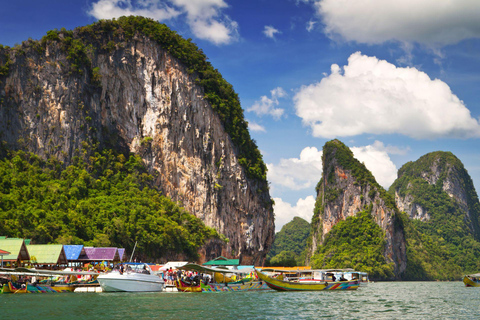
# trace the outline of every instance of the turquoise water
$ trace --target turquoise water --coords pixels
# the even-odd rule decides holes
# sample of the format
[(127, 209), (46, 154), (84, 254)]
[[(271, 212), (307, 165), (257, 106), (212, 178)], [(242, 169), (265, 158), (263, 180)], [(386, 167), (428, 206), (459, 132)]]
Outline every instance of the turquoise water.
[(325, 292), (277, 292), (273, 291), (255, 292), (183, 293), (176, 292), (148, 293), (88, 293), (54, 294), (0, 294), (0, 307), (2, 319), (153, 319), (316, 319), (321, 318), (344, 319), (480, 319), (480, 288), (466, 288), (462, 282), (377, 282), (353, 291)]

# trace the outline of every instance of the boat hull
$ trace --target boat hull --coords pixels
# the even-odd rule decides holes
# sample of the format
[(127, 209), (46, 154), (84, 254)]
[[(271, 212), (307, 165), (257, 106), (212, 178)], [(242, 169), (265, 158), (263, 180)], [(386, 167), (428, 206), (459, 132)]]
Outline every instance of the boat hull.
[(193, 285), (186, 283), (183, 281), (179, 279), (178, 278), (175, 282), (175, 285), (178, 291), (185, 292), (202, 292), (202, 290), (200, 284), (198, 285)]
[(103, 292), (159, 292), (163, 291), (164, 287), (164, 281), (159, 277), (154, 275), (140, 274), (121, 274), (118, 273), (114, 274), (110, 274), (100, 275), (97, 279), (101, 287)]
[(263, 281), (271, 288), (278, 291), (313, 291), (336, 290), (356, 290), (359, 286), (359, 282), (356, 280), (351, 281), (321, 282), (294, 282), (279, 280), (270, 277), (256, 270), (258, 277)]
[(249, 281), (244, 283), (240, 282), (232, 283), (212, 283), (206, 284), (202, 283), (196, 286), (189, 285), (181, 280), (177, 280), (176, 283), (177, 290), (184, 292), (222, 292), (245, 291), (270, 290), (266, 283), (261, 281)]
[(233, 284), (229, 283), (223, 284), (213, 284), (201, 285), (202, 292), (220, 292), (243, 291), (248, 291), (267, 290), (271, 289), (264, 282), (260, 281), (251, 281), (244, 283), (237, 283)]
[(480, 281), (475, 281), (468, 277), (469, 276), (464, 276), (464, 277), (463, 281), (467, 288), (468, 287), (480, 287)]

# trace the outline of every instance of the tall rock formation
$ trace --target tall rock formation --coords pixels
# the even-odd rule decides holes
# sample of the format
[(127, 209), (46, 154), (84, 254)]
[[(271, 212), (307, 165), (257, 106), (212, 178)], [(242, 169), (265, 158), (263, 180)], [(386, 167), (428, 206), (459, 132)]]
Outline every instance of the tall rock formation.
[(393, 263), (395, 275), (398, 279), (406, 267), (406, 247), (403, 227), (397, 216), (398, 212), (393, 200), (375, 180), (372, 174), (359, 161), (354, 158), (350, 149), (337, 139), (326, 143), (323, 149), (323, 169), (322, 178), (317, 186), (317, 196), (314, 214), (312, 221), (312, 234), (310, 246), (307, 255), (307, 259), (311, 258), (319, 246), (323, 244), (326, 236), (335, 225), (348, 217), (355, 216), (359, 211), (369, 210), (375, 222), (384, 231), (386, 243), (383, 254), (387, 263)]
[(416, 161), (407, 163), (399, 170), (397, 179), (389, 189), (389, 193), (394, 196), (398, 206), (410, 219), (405, 221), (408, 252), (408, 263), (404, 278), (410, 280), (460, 280), (462, 275), (477, 272), (480, 267), (480, 252), (479, 229), (480, 205), (471, 179), (460, 160), (449, 152), (433, 152), (423, 156)]
[[(263, 262), (274, 237), (274, 216), (266, 179), (261, 177), (264, 164), (254, 142), (250, 139), (241, 109), (234, 109), (230, 102), (238, 103), (238, 98), (231, 88), (210, 65), (201, 51), (194, 45), (153, 20), (136, 17), (124, 18), (111, 21), (103, 21), (71, 31), (51, 31), (40, 41), (29, 40), (14, 48), (0, 48), (0, 139), (10, 148), (24, 148), (43, 157), (54, 156), (67, 163), (80, 154), (87, 154), (97, 148), (112, 147), (118, 150), (140, 154), (149, 170), (155, 177), (154, 184), (167, 196), (181, 203), (190, 212), (229, 238), (228, 244), (213, 243), (202, 251), (205, 260), (221, 254), (240, 258), (242, 263), (258, 264)], [(231, 91), (228, 99), (220, 100), (215, 93), (217, 82), (224, 86), (219, 91)]]
[[(459, 159), (450, 152), (443, 152), (439, 151), (426, 154), (414, 162), (409, 162), (400, 168), (397, 179), (390, 188), (389, 192), (394, 195), (397, 206), (411, 218), (434, 223), (439, 213), (452, 214), (456, 211), (462, 215), (467, 228), (476, 239), (480, 241), (480, 206), (477, 194), (470, 176)], [(439, 208), (442, 207), (452, 206), (452, 208)]]

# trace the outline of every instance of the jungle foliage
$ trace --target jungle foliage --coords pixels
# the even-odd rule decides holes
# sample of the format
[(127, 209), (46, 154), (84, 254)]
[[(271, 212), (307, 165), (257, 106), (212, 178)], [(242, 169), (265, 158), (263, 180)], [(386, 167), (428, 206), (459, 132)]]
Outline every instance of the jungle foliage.
[(65, 167), (63, 163), (52, 157), (46, 161), (33, 154), (21, 151), (10, 152), (8, 157), (0, 160), (0, 235), (24, 238), (30, 238), (36, 243), (84, 244), (90, 246), (114, 246), (123, 247), (131, 252), (137, 240), (137, 252), (143, 253), (142, 259), (156, 260), (169, 254), (182, 253), (195, 260), (197, 254), (197, 250), (207, 239), (221, 237), (215, 230), (205, 226), (200, 220), (150, 186), (153, 177), (146, 172), (142, 159), (137, 155), (123, 155), (110, 150), (95, 153), (87, 159), (76, 156), (73, 160), (73, 164)]
[(281, 252), (270, 259), (267, 259), (266, 263), (265, 264), (266, 266), (279, 267), (294, 267), (301, 264), (298, 263), (298, 255), (291, 251), (281, 251)]
[(360, 212), (356, 215), (341, 221), (334, 226), (326, 236), (323, 245), (319, 246), (311, 260), (313, 268), (351, 268), (369, 273), (370, 279), (386, 279), (394, 277), (394, 268), (392, 264), (387, 264), (383, 255), (385, 247), (384, 233), (380, 227), (376, 224), (368, 210)]
[(267, 256), (267, 265), (276, 266), (289, 266), (286, 264), (291, 264), (293, 259), (294, 265), (303, 265), (305, 260), (305, 252), (307, 240), (310, 233), (310, 224), (305, 220), (299, 217), (294, 217), (292, 221), (284, 225), (280, 231), (276, 233), (274, 242)]

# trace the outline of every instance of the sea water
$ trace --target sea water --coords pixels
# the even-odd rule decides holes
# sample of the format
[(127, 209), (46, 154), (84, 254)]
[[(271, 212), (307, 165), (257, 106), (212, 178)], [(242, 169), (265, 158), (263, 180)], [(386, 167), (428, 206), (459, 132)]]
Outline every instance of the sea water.
[(0, 313), (2, 319), (185, 319), (317, 319), (321, 318), (344, 319), (480, 319), (480, 288), (466, 288), (462, 282), (376, 282), (361, 287), (355, 291), (311, 292), (278, 292), (274, 291), (250, 292), (185, 293), (177, 292), (147, 293), (73, 293), (51, 294), (0, 294)]

